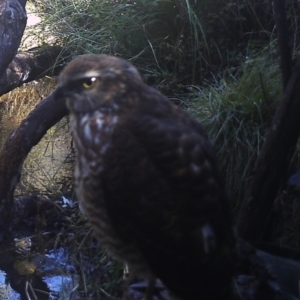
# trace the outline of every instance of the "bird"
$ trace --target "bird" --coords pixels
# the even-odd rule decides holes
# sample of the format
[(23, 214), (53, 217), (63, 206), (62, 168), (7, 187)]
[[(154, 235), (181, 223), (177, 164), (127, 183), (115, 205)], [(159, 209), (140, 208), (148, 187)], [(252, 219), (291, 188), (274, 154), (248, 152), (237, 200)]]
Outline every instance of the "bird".
[(157, 277), (164, 284), (172, 297), (185, 300), (210, 299), (234, 299), (232, 288), (236, 256), (236, 242), (228, 200), (213, 146), (199, 122), (156, 89), (147, 85), (135, 66), (128, 61), (118, 57), (101, 54), (85, 54), (75, 58), (65, 67), (60, 75), (54, 95), (64, 99), (70, 114), (70, 126), (76, 150), (76, 158), (74, 175), (76, 196), (81, 210), (90, 222), (94, 233), (99, 242), (111, 256), (128, 265), (133, 272), (153, 282)]

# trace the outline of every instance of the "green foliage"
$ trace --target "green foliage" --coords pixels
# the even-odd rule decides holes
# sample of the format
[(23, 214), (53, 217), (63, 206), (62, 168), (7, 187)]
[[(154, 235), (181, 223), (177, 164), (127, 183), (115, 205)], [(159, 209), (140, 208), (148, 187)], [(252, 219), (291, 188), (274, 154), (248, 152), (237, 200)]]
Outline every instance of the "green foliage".
[(227, 186), (229, 194), (235, 205), (242, 199), (244, 192), (264, 138), (264, 135), (269, 125), (277, 104), (282, 94), (282, 88), (279, 69), (277, 60), (272, 60), (269, 54), (260, 54), (253, 58), (246, 60), (244, 64), (237, 68), (226, 71), (221, 78), (218, 79), (215, 84), (209, 84), (202, 89), (198, 89), (194, 90), (194, 97), (190, 108), (197, 118), (201, 121), (213, 142), (217, 151), (218, 159), (222, 162), (224, 175), (227, 181)]
[(269, 42), (269, 36), (255, 33), (262, 24), (257, 25), (256, 19), (253, 12), (252, 4), (239, 0), (226, 1), (222, 0), (211, 1), (207, 0), (196, 1), (188, 0), (112, 0), (108, 1), (102, 0), (36, 0), (38, 11), (43, 20), (38, 35), (44, 41), (52, 40), (65, 46), (74, 55), (86, 53), (103, 53), (115, 55), (129, 59), (139, 66), (148, 83), (169, 91), (177, 89), (186, 84), (198, 84), (210, 74), (218, 72), (228, 65), (239, 64), (241, 58), (249, 54), (246, 48), (250, 40), (255, 39), (261, 46)]
[[(202, 89), (196, 88), (198, 98), (192, 103), (199, 117), (205, 124), (219, 151), (220, 160), (224, 162), (224, 167), (229, 183), (230, 192), (240, 198), (262, 142), (265, 129), (275, 109), (274, 104), (279, 98), (281, 86), (277, 64), (274, 43), (270, 43), (273, 37), (272, 29), (274, 25), (271, 6), (268, 0), (254, 1), (232, 0), (111, 0), (36, 0), (38, 10), (43, 20), (40, 32), (46, 41), (50, 37), (70, 50), (73, 56), (84, 53), (104, 53), (119, 56), (130, 60), (138, 66), (146, 82), (156, 87), (166, 94), (181, 94), (186, 91), (186, 86), (201, 86), (206, 79), (211, 83)], [(293, 4), (288, 2), (288, 11), (293, 29), (297, 27), (297, 20), (292, 18)], [(262, 49), (267, 49), (263, 54)]]

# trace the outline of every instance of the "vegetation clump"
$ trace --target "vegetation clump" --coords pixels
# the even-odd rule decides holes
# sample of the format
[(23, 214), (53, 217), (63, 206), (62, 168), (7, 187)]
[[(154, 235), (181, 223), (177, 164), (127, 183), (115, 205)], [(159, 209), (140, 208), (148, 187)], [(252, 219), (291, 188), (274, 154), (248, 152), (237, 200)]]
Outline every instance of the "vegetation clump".
[(36, 9), (43, 21), (35, 31), (41, 41), (61, 44), (75, 56), (79, 54), (90, 53), (104, 53), (119, 56), (130, 60), (139, 67), (147, 83), (158, 87), (169, 94), (187, 84), (201, 84), (203, 80), (215, 76), (228, 67), (240, 65), (246, 58), (269, 44), (273, 23), (268, 2), (263, 0), (258, 4), (236, 0), (228, 1), (219, 0), (215, 1), (204, 0), (200, 1), (182, 0), (120, 0), (116, 1), (68, 0), (64, 1), (56, 0), (50, 2), (45, 0), (36, 0)]
[(252, 58), (247, 59), (244, 64), (236, 68), (227, 69), (214, 83), (210, 82), (200, 88), (192, 88), (192, 96), (190, 102), (190, 109), (201, 122), (204, 126), (209, 136), (214, 143), (218, 157), (223, 166), (224, 178), (226, 178), (228, 191), (234, 206), (238, 205), (243, 196), (260, 149), (264, 140), (264, 136), (269, 126), (277, 105), (282, 95), (281, 80), (278, 63), (277, 59), (272, 59), (269, 52), (262, 52)]

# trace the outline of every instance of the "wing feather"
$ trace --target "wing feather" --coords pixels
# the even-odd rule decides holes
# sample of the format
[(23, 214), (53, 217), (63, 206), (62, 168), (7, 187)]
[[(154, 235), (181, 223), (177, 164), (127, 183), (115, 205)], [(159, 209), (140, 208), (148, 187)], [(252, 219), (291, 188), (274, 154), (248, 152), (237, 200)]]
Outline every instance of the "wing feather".
[[(120, 236), (136, 244), (155, 273), (174, 291), (188, 299), (195, 299), (195, 290), (203, 294), (203, 290), (198, 289), (199, 279), (205, 288), (211, 283), (205, 282), (206, 278), (213, 278), (208, 274), (216, 272), (223, 272), (221, 276), (224, 281), (224, 272), (231, 272), (233, 265), (230, 250), (234, 247), (234, 243), (227, 201), (219, 174), (212, 146), (198, 123), (185, 114), (184, 119), (180, 113), (163, 118), (142, 114), (134, 114), (116, 128), (113, 137), (114, 150), (107, 155), (106, 159), (108, 172), (103, 176), (105, 197), (112, 222)], [(213, 288), (204, 291), (213, 296)], [(214, 277), (218, 281), (219, 275), (214, 273)], [(179, 290), (181, 286), (185, 287), (184, 291)], [(230, 285), (225, 279), (224, 285)], [(229, 275), (228, 281), (232, 280)]]

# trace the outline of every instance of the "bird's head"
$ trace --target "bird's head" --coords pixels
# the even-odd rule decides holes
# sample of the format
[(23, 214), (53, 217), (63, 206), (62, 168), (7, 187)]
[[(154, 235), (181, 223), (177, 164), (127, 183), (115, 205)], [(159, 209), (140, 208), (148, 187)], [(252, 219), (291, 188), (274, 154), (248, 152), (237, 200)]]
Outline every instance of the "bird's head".
[(132, 103), (126, 103), (134, 100), (134, 98), (125, 96), (143, 84), (140, 74), (134, 66), (125, 60), (115, 57), (103, 55), (82, 55), (71, 61), (65, 68), (60, 75), (56, 93), (67, 100), (67, 106), (70, 111), (76, 113), (87, 113), (99, 109), (107, 110), (116, 109), (120, 106), (130, 106)]

